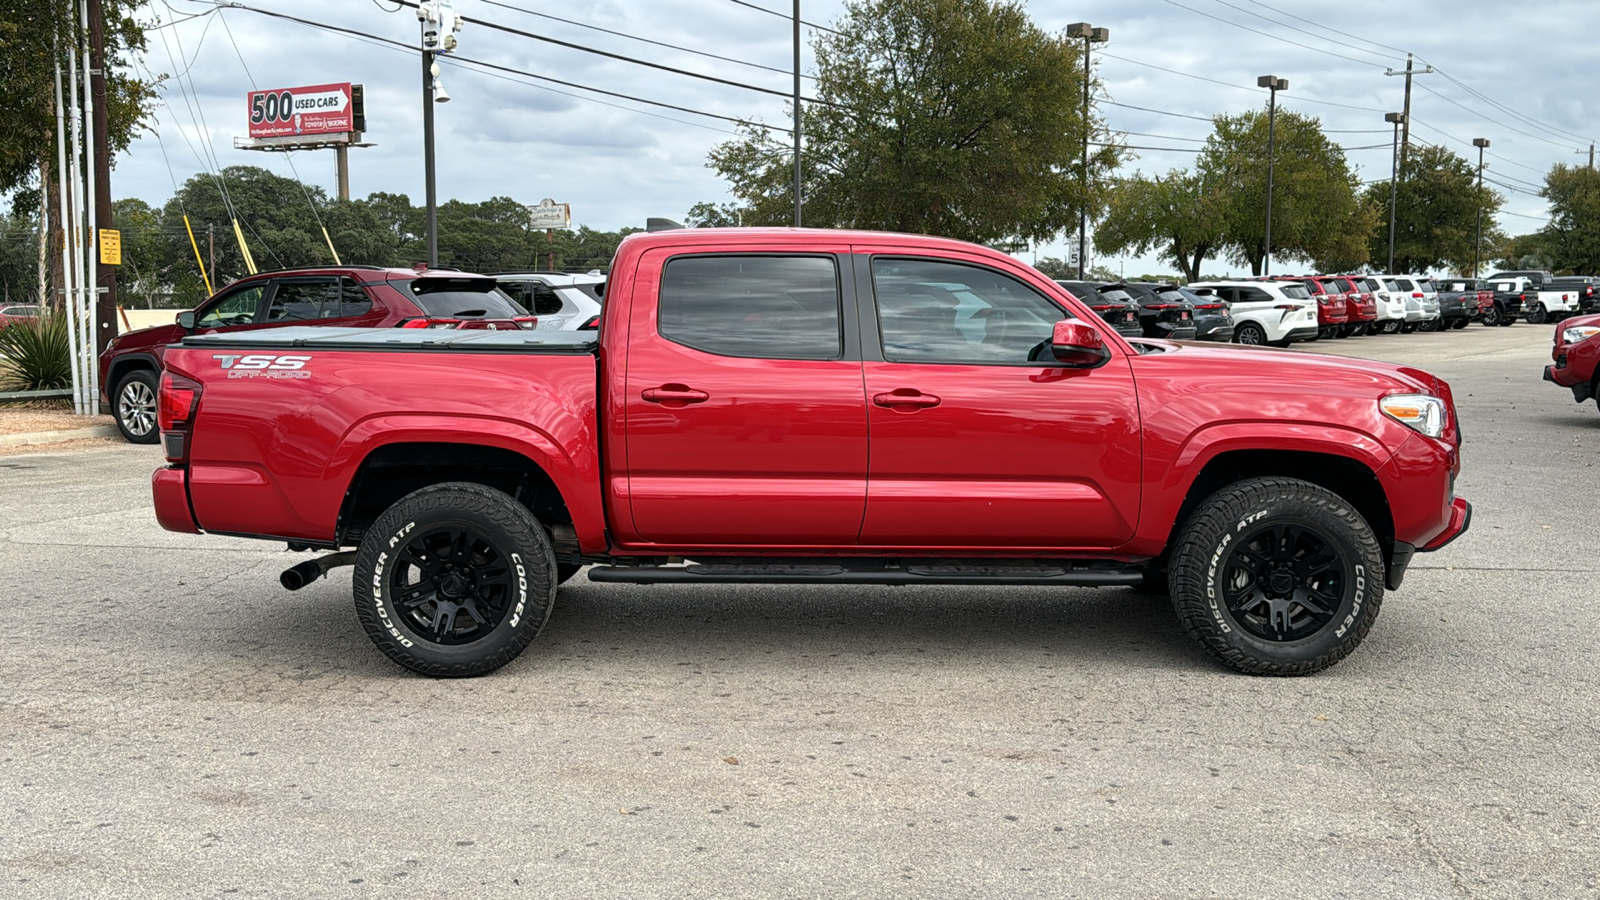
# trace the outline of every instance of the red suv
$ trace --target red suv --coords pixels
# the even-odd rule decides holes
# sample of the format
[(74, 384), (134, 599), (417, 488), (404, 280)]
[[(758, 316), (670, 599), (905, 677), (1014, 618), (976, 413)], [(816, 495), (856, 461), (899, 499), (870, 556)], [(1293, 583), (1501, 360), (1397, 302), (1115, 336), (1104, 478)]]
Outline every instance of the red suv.
[(389, 269), (362, 265), (279, 270), (245, 277), (226, 286), (195, 309), (177, 314), (175, 324), (133, 331), (114, 338), (99, 359), (102, 400), (109, 405), (122, 435), (132, 443), (155, 443), (159, 438), (156, 417), (157, 388), (166, 348), (189, 334), (208, 334), (295, 325), (359, 327), (532, 328), (537, 322), (497, 287), (494, 278), (447, 270)]
[(1344, 328), (1345, 335), (1361, 335), (1373, 333), (1378, 316), (1376, 298), (1359, 283), (1347, 276), (1316, 276), (1316, 280), (1325, 284), (1327, 290), (1332, 293), (1343, 293), (1346, 299), (1346, 304), (1348, 323)]

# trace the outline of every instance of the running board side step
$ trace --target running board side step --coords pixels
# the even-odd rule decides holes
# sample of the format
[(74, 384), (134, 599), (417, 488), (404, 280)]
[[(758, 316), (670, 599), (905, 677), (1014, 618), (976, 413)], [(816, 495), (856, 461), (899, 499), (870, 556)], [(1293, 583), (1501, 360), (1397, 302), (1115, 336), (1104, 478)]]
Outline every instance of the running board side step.
[(888, 585), (943, 584), (1044, 586), (1139, 586), (1146, 577), (1138, 568), (1119, 564), (1088, 564), (1069, 562), (1018, 561), (1015, 565), (1004, 561), (925, 561), (842, 560), (836, 561), (761, 564), (755, 562), (632, 566), (596, 565), (585, 572), (590, 582), (641, 584), (725, 583), (750, 584), (861, 584)]

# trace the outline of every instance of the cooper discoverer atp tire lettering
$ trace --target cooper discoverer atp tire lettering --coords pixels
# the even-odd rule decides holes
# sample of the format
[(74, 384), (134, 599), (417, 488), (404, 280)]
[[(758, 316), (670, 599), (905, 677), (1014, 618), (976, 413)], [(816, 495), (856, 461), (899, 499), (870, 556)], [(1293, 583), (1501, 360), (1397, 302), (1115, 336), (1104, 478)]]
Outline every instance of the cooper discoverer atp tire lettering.
[(1289, 478), (1255, 478), (1229, 484), (1203, 501), (1186, 523), (1173, 548), (1171, 573), (1173, 606), (1183, 626), (1215, 659), (1243, 673), (1266, 675), (1305, 675), (1329, 667), (1353, 651), (1370, 629), (1382, 603), (1385, 572), (1382, 550), (1369, 525), (1347, 501), (1320, 486)]
[(541, 630), (553, 606), (557, 581), (554, 553), (545, 530), (527, 509), (502, 492), (474, 483), (448, 482), (415, 491), (386, 510), (366, 533), (357, 555), (352, 584), (358, 621), (379, 649), (393, 661), (415, 672), (436, 677), (467, 677), (486, 674), (515, 659)]

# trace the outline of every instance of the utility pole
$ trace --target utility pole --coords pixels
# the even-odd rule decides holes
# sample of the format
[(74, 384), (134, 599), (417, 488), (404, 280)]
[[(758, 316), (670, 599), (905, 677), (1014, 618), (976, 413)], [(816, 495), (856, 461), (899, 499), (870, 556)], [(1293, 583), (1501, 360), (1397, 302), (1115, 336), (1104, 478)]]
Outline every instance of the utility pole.
[(1106, 28), (1097, 28), (1084, 21), (1068, 25), (1067, 32), (1068, 37), (1081, 37), (1084, 41), (1084, 80), (1082, 109), (1084, 129), (1083, 133), (1081, 182), (1082, 198), (1080, 209), (1078, 280), (1084, 280), (1087, 264), (1086, 239), (1086, 226), (1088, 199), (1090, 116), (1090, 90), (1092, 75), (1090, 52), (1092, 43), (1108, 42), (1110, 31)]
[(793, 7), (793, 100), (794, 208), (794, 224), (797, 228), (802, 226), (802, 170), (801, 157), (802, 135), (801, 111), (801, 37), (800, 0), (794, 0)]
[(1399, 166), (1400, 129), (1407, 119), (1406, 113), (1385, 113), (1385, 120), (1393, 124), (1394, 128), (1392, 159), (1391, 192), (1389, 216), (1388, 255), (1386, 274), (1395, 274), (1394, 269), (1396, 218), (1397, 190)]
[(427, 263), (430, 269), (438, 266), (438, 245), (436, 171), (433, 104), (446, 102), (450, 99), (440, 80), (436, 55), (454, 50), (458, 43), (454, 33), (461, 31), (463, 20), (455, 14), (450, 0), (425, 0), (418, 5), (416, 13), (421, 25), (421, 45), (423, 88), (423, 109)]
[(208, 245), (209, 267), (212, 272), (216, 272), (215, 257), (214, 230), (214, 223), (207, 223)]
[[(106, 70), (102, 0), (87, 0), (87, 9), (90, 50), (92, 110), (92, 148), (95, 194), (93, 198), (96, 214), (97, 228), (113, 228), (113, 220), (110, 184), (110, 156), (107, 113)], [(113, 335), (117, 318), (116, 267), (99, 263), (97, 251), (94, 264), (98, 265), (98, 284), (102, 291), (97, 298), (91, 298), (98, 309), (98, 327), (95, 332), (95, 346), (97, 355), (104, 352)], [(98, 249), (98, 235), (86, 237)]]
[(1491, 145), (1490, 140), (1483, 138), (1474, 138), (1473, 145), (1479, 149), (1478, 183), (1478, 200), (1476, 232), (1474, 254), (1474, 263), (1472, 275), (1475, 280), (1478, 276), (1481, 252), (1481, 240), (1483, 205), (1482, 194), (1483, 188), (1484, 150)]
[(1406, 69), (1402, 71), (1391, 69), (1386, 69), (1385, 76), (1405, 76), (1404, 102), (1402, 114), (1400, 140), (1399, 163), (1402, 168), (1405, 162), (1409, 144), (1409, 117), (1411, 105), (1411, 92), (1413, 75), (1432, 74), (1435, 70), (1430, 64), (1423, 70), (1414, 70), (1412, 53), (1408, 53)]
[(1592, 142), (1589, 151), (1589, 164), (1588, 166), (1590, 170), (1594, 170), (1595, 148), (1596, 144)]
[(1267, 203), (1265, 221), (1265, 237), (1263, 261), (1261, 274), (1265, 276), (1270, 275), (1271, 243), (1275, 153), (1275, 98), (1278, 91), (1288, 89), (1288, 80), (1269, 75), (1258, 77), (1258, 86), (1269, 88), (1269, 143), (1267, 193)]

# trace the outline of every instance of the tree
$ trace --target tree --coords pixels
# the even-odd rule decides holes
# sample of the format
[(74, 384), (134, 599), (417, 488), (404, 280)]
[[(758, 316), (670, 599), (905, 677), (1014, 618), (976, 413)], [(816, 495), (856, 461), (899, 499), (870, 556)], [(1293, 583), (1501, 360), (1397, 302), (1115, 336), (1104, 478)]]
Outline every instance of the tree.
[(1497, 235), (1492, 243), (1486, 239), (1484, 260), (1494, 260), (1493, 267), (1509, 270), (1523, 269), (1548, 270), (1554, 268), (1547, 244), (1547, 235), (1542, 231), (1524, 235), (1514, 236)]
[[(1349, 238), (1353, 224), (1360, 223), (1356, 193), (1358, 181), (1347, 165), (1342, 149), (1325, 136), (1318, 119), (1288, 110), (1278, 110), (1275, 125), (1272, 256), (1314, 259), (1330, 253)], [(1204, 194), (1217, 200), (1215, 208), (1222, 234), (1220, 246), (1235, 263), (1246, 264), (1259, 276), (1266, 251), (1265, 221), (1269, 123), (1266, 111), (1252, 111), (1235, 116), (1221, 115), (1214, 118), (1214, 130), (1196, 163)]]
[[(1101, 208), (1106, 173), (1117, 164), (1121, 150), (1102, 146), (1091, 156), (1088, 192), (1083, 187), (1081, 153), (1086, 127), (1103, 134), (1099, 121), (1085, 122), (1080, 104), (1084, 77), (1080, 46), (1066, 36), (1043, 33), (1015, 0), (850, 0), (835, 31), (820, 31), (814, 41), (817, 63), (816, 99), (803, 108), (806, 149), (802, 159), (806, 224), (944, 235), (981, 243), (1012, 239), (1045, 240), (1077, 221), (1078, 210)], [(723, 176), (746, 208), (746, 224), (783, 224), (793, 221), (793, 161), (787, 138), (764, 126), (748, 126), (739, 138), (712, 149), (708, 165)]]
[(1548, 172), (1540, 195), (1550, 203), (1552, 219), (1540, 233), (1553, 270), (1581, 274), (1600, 273), (1600, 171), (1590, 168), (1557, 164)]
[(1222, 224), (1221, 207), (1226, 199), (1206, 190), (1201, 176), (1176, 170), (1154, 178), (1139, 176), (1119, 180), (1112, 189), (1107, 215), (1096, 225), (1094, 243), (1098, 253), (1115, 255), (1156, 253), (1161, 259), (1172, 262), (1184, 275), (1186, 281), (1198, 280), (1201, 266), (1227, 239)]
[[(1473, 262), (1479, 212), (1482, 208), (1486, 252), (1491, 245), (1494, 216), (1504, 199), (1488, 187), (1478, 190), (1476, 170), (1468, 161), (1441, 146), (1424, 146), (1411, 150), (1402, 166), (1395, 201), (1395, 268), (1397, 272), (1420, 272), (1447, 266), (1459, 271), (1470, 271)], [(1387, 261), (1389, 236), (1388, 213), (1391, 185), (1387, 179), (1368, 186), (1365, 197), (1368, 204), (1382, 212), (1368, 232), (1369, 249), (1372, 259)]]
[(700, 202), (691, 207), (685, 217), (685, 224), (692, 228), (738, 227), (743, 223), (743, 210), (733, 203), (716, 204), (708, 202)]

